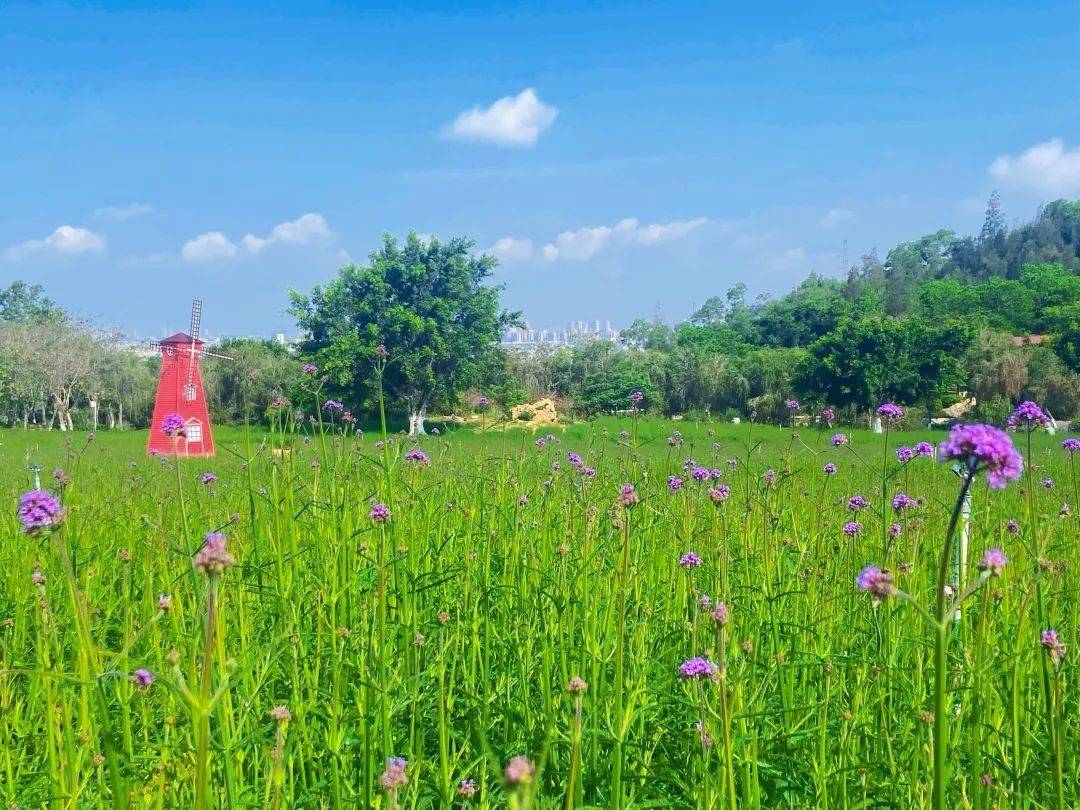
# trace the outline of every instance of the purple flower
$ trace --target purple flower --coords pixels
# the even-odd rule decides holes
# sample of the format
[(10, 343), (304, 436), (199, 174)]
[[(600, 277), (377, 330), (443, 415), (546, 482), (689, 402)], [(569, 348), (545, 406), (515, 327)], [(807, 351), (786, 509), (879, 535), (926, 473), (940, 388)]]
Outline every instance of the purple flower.
[(699, 467), (694, 467), (691, 474), (693, 479), (699, 481), (708, 481), (711, 475), (708, 468), (697, 466)]
[(837, 469), (836, 465), (830, 462), (824, 465), (823, 470), (826, 474), (831, 475), (836, 473)]
[(703, 594), (699, 600), (699, 607), (702, 612), (706, 612), (710, 610), (712, 606), (712, 598), (707, 594)]
[(477, 791), (477, 786), (474, 779), (469, 778), (463, 780), (459, 783), (457, 792), (458, 796), (464, 799), (472, 799), (475, 795)]
[(316, 365), (311, 363), (306, 363), (301, 366), (301, 372), (306, 375), (313, 376), (318, 373), (318, 369)]
[(369, 517), (373, 523), (385, 523), (391, 518), (391, 510), (384, 504), (380, 503), (376, 503), (371, 509), (369, 513)]
[(344, 406), (341, 402), (331, 399), (329, 399), (322, 404), (322, 409), (329, 412), (340, 411), (344, 410)]
[(1000, 576), (1003, 568), (1009, 561), (1001, 548), (995, 547), (984, 552), (981, 560), (978, 566), (979, 570), (988, 571), (994, 576)]
[(537, 448), (543, 448), (546, 443), (545, 438), (541, 437), (536, 439), (534, 443)]
[(1018, 534), (1020, 530), (1019, 524), (1014, 518), (1010, 518), (1006, 525), (1006, 530), (1011, 534)]
[(381, 359), (386, 357), (390, 354), (384, 344), (379, 344), (374, 347), (373, 352), (376, 357)]
[(898, 523), (893, 523), (888, 527), (888, 532), (889, 536), (895, 538), (900, 536), (902, 532), (902, 525)]
[(899, 512), (916, 506), (917, 502), (905, 493), (899, 493), (892, 499), (892, 507), (894, 511)]
[(491, 403), (488, 397), (481, 395), (475, 399), (475, 406), (482, 408), (487, 406)]
[(380, 784), (385, 791), (392, 792), (404, 786), (408, 783), (408, 778), (406, 774), (406, 770), (408, 763), (406, 759), (392, 757), (387, 759), (385, 770), (380, 776)]
[(798, 400), (794, 399), (790, 399), (785, 403), (788, 410), (793, 412), (801, 409), (801, 405)]
[(718, 504), (728, 499), (730, 493), (730, 489), (727, 485), (721, 484), (715, 487), (709, 487), (707, 491), (710, 498), (714, 503)]
[(1052, 629), (1042, 631), (1040, 639), (1041, 644), (1047, 651), (1051, 658), (1055, 663), (1059, 662), (1065, 657), (1066, 651), (1066, 646), (1060, 641), (1057, 631)]
[(710, 618), (716, 625), (724, 626), (728, 624), (730, 620), (730, 615), (728, 609), (723, 601), (718, 601), (710, 614)]
[(685, 661), (680, 667), (680, 671), (683, 678), (690, 680), (700, 680), (706, 678), (715, 678), (718, 670), (717, 666), (712, 662), (705, 658), (699, 657), (695, 657)]
[(219, 576), (236, 563), (235, 558), (225, 549), (226, 535), (215, 532), (208, 532), (205, 536), (204, 543), (194, 556), (193, 565), (195, 569), (210, 576)]
[(404, 457), (406, 461), (409, 461), (421, 465), (426, 466), (430, 465), (431, 461), (430, 457), (422, 450), (418, 448), (414, 448), (406, 453)]
[(633, 391), (629, 396), (631, 401), (636, 404), (641, 402), (644, 398), (643, 392), (639, 391)]
[(892, 574), (887, 571), (883, 571), (872, 565), (868, 565), (859, 574), (856, 581), (856, 586), (860, 590), (882, 598), (893, 595), (895, 591)]
[(582, 463), (582, 459), (580, 455), (574, 452), (569, 452), (567, 455), (567, 460), (572, 464), (576, 465)]
[(877, 415), (889, 421), (891, 421), (902, 418), (904, 414), (903, 408), (893, 403), (883, 403), (877, 407)]
[(951, 431), (949, 438), (941, 445), (940, 452), (942, 459), (952, 459), (965, 461), (975, 469), (985, 469), (988, 473), (988, 482), (992, 488), (1003, 488), (1009, 480), (1017, 480), (1023, 471), (1023, 459), (1014, 447), (1011, 438), (1004, 432), (992, 426), (981, 424), (955, 426)]
[(861, 524), (857, 521), (849, 521), (841, 528), (844, 534), (850, 537), (856, 536), (861, 532), (862, 528)]
[(531, 783), (535, 775), (535, 767), (527, 756), (519, 755), (511, 758), (505, 769), (505, 777), (508, 784), (514, 787)]
[(835, 410), (831, 407), (827, 406), (821, 411), (820, 417), (827, 422), (832, 422), (835, 418)]
[(1007, 421), (1008, 426), (1018, 426), (1022, 424), (1029, 428), (1034, 427), (1043, 427), (1049, 424), (1050, 420), (1039, 405), (1033, 401), (1028, 400), (1019, 404)]
[(629, 438), (630, 435), (628, 430), (623, 429), (622, 431), (621, 429), (618, 435), (622, 438)]
[(857, 512), (865, 508), (869, 505), (867, 500), (863, 496), (856, 494), (849, 497), (847, 504), (848, 511)]
[(848, 438), (846, 434), (842, 433), (835, 433), (831, 438), (831, 442), (833, 446), (840, 446), (848, 443)]
[(688, 551), (680, 558), (679, 563), (684, 569), (689, 569), (701, 566), (702, 562), (701, 558), (697, 554), (692, 551)]
[(178, 435), (184, 429), (185, 421), (183, 417), (175, 413), (169, 413), (163, 419), (160, 428), (166, 434), (171, 436)]
[(928, 457), (933, 457), (935, 454), (935, 449), (932, 443), (924, 441), (921, 441), (915, 445), (915, 451), (919, 456)]
[(910, 447), (903, 445), (896, 449), (896, 458), (902, 463), (906, 463), (912, 460), (916, 454)]
[(31, 490), (21, 496), (18, 509), (18, 517), (26, 533), (32, 535), (44, 530), (48, 530), (59, 526), (63, 521), (66, 513), (64, 508), (52, 494), (43, 490)]
[(1070, 437), (1065, 439), (1061, 444), (1062, 448), (1071, 454), (1078, 452), (1080, 452), (1080, 439)]
[(140, 691), (148, 688), (154, 682), (155, 677), (152, 673), (145, 669), (136, 669), (130, 676), (129, 679), (135, 688)]
[(217, 480), (217, 476), (211, 472), (206, 472), (201, 476), (202, 483), (208, 485), (213, 483)]
[(684, 483), (683, 479), (671, 474), (668, 479), (668, 488), (670, 493), (674, 493), (678, 491)]
[(619, 500), (625, 508), (629, 508), (639, 503), (639, 497), (636, 492), (634, 485), (630, 483), (623, 483), (620, 488)]
[(774, 484), (777, 478), (777, 472), (773, 469), (768, 469), (763, 476), (766, 485), (771, 486)]
[(1048, 489), (1053, 489), (1055, 484), (1051, 477), (1047, 477), (1042, 480), (1041, 484), (1043, 488)]

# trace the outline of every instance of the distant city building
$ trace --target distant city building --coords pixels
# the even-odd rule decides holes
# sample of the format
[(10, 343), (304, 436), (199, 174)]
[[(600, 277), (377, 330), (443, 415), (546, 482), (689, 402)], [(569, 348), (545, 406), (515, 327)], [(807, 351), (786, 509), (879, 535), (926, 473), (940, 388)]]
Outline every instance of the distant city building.
[(617, 343), (620, 332), (613, 328), (610, 321), (605, 321), (602, 329), (598, 319), (591, 322), (583, 320), (575, 321), (564, 328), (547, 328), (537, 329), (527, 322), (524, 327), (509, 327), (504, 331), (501, 343), (506, 347), (526, 349), (542, 346), (571, 346), (590, 340), (604, 340)]

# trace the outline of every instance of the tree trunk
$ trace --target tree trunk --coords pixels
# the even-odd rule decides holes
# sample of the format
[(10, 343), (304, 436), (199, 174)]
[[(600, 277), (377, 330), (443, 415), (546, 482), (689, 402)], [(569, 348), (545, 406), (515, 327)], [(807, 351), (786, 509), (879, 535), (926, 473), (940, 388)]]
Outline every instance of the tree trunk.
[(419, 410), (414, 411), (410, 409), (409, 416), (409, 435), (426, 435), (425, 425), (424, 424), (426, 417), (426, 406), (422, 406)]
[(118, 401), (118, 417), (117, 426), (119, 430), (124, 430), (124, 414), (123, 403), (122, 399)]
[(871, 426), (874, 433), (882, 433), (883, 431), (881, 417), (875, 413), (872, 418)]

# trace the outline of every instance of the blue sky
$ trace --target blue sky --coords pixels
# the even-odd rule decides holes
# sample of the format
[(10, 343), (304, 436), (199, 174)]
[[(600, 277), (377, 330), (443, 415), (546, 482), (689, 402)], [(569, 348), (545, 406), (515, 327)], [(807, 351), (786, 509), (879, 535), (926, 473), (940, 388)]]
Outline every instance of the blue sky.
[(144, 335), (184, 326), (191, 297), (202, 297), (209, 331), (233, 334), (291, 331), (286, 292), (326, 281), (343, 260), (364, 258), (384, 232), (468, 236), (500, 256), (506, 302), (540, 326), (586, 317), (625, 325), (636, 315), (683, 318), (705, 298), (743, 280), (753, 293), (782, 293), (811, 271), (839, 274), (843, 239), (852, 258), (941, 227), (977, 231), (990, 190), (999, 187), (1008, 219), (1027, 220), (1043, 200), (1080, 195), (1080, 3), (918, 2), (902, 3), (590, 3), (390, 3), (130, 4), (4, 4), (0, 34), (0, 284), (17, 278), (42, 283), (57, 301), (82, 315)]

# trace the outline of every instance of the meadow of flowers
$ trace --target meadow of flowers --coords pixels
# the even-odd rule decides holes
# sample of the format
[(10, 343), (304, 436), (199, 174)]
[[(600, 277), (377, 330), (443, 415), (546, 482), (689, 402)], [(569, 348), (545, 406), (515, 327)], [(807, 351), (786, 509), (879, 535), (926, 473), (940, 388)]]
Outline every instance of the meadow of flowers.
[(0, 434), (0, 532), (0, 797), (11, 807), (95, 807), (1074, 807), (1080, 804), (1080, 712), (1071, 672), (1077, 651), (1076, 470), (1080, 440), (1046, 434), (1037, 405), (1020, 406), (1008, 432), (977, 425), (934, 434), (897, 431), (902, 409), (885, 404), (883, 434), (831, 426), (827, 414), (810, 427), (677, 425), (627, 416), (534, 435), (511, 429), (421, 438), (363, 434), (335, 420), (336, 403), (315, 423), (283, 414), (272, 430), (227, 432), (216, 459), (149, 458), (139, 451), (145, 436), (78, 437)]

